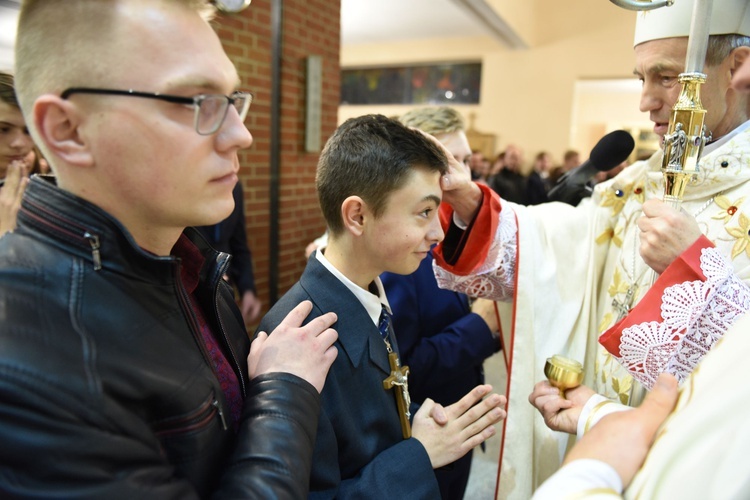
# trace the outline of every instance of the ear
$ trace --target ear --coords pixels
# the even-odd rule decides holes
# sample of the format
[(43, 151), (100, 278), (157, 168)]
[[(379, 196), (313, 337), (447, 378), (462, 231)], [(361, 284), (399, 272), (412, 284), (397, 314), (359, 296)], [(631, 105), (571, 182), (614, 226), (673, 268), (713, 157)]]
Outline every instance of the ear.
[(342, 201), (341, 214), (344, 226), (347, 231), (356, 236), (361, 235), (364, 231), (365, 222), (369, 216), (369, 211), (366, 203), (358, 196), (351, 196)]
[(33, 108), (33, 120), (40, 139), (47, 147), (52, 154), (68, 164), (85, 167), (93, 166), (93, 157), (87, 143), (83, 140), (80, 128), (81, 122), (81, 113), (79, 108), (71, 102), (51, 94), (46, 94), (39, 97), (36, 101)]
[(730, 73), (733, 78), (735, 73), (750, 56), (750, 47), (746, 46), (742, 46), (734, 49), (730, 54)]

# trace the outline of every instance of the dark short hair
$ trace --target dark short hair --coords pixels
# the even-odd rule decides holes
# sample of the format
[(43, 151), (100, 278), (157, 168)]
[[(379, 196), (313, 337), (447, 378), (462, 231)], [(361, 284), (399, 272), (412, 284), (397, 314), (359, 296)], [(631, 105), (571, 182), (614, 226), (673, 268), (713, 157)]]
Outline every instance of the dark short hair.
[(319, 202), (330, 231), (334, 235), (340, 234), (344, 228), (341, 212), (341, 204), (348, 196), (359, 196), (365, 201), (376, 217), (382, 214), (390, 194), (401, 187), (415, 169), (446, 173), (448, 168), (447, 160), (441, 149), (421, 132), (408, 128), (396, 120), (380, 115), (365, 115), (347, 120), (334, 133), (326, 143), (319, 160), (316, 179)]
[(13, 75), (5, 72), (0, 72), (0, 101), (20, 109), (20, 106), (16, 95), (14, 79)]

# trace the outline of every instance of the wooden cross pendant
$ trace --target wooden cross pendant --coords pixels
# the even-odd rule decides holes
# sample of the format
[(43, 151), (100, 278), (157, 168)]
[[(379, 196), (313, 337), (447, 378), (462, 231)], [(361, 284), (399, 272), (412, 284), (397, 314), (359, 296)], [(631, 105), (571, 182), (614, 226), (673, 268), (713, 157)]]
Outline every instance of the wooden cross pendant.
[(383, 382), (383, 387), (387, 390), (395, 388), (394, 392), (398, 409), (402, 432), (404, 439), (411, 438), (410, 417), (410, 413), (409, 409), (411, 401), (408, 389), (408, 380), (409, 366), (401, 366), (397, 353), (393, 352), (389, 352), (388, 356), (391, 371), (389, 376)]

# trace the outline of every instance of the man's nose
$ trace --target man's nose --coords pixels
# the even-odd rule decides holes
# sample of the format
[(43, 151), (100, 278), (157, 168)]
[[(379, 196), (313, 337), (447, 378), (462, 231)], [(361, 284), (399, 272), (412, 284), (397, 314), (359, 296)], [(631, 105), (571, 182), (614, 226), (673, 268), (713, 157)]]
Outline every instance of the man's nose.
[(225, 144), (227, 148), (244, 149), (249, 148), (253, 142), (253, 137), (244, 123), (240, 120), (240, 116), (237, 110), (231, 105), (225, 120), (220, 129), (217, 133), (221, 135), (221, 139)]
[(644, 83), (641, 94), (641, 100), (640, 98), (639, 108), (641, 112), (647, 112), (659, 109), (664, 102), (652, 85)]

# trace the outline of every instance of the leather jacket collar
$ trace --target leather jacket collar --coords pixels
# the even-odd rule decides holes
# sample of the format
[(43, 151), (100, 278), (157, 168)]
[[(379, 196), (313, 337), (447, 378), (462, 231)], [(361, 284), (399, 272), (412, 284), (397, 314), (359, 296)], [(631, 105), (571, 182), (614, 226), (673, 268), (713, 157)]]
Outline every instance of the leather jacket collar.
[[(29, 231), (38, 233), (51, 243), (65, 251), (90, 262), (95, 270), (103, 269), (114, 272), (127, 273), (145, 281), (160, 285), (172, 285), (179, 277), (179, 259), (173, 256), (161, 257), (141, 249), (122, 224), (102, 209), (89, 202), (57, 187), (55, 176), (34, 175), (26, 191), (18, 217), (18, 233)], [(210, 284), (221, 278), (229, 262), (229, 255), (213, 250), (196, 230), (187, 227), (185, 233), (207, 259), (202, 273)]]

